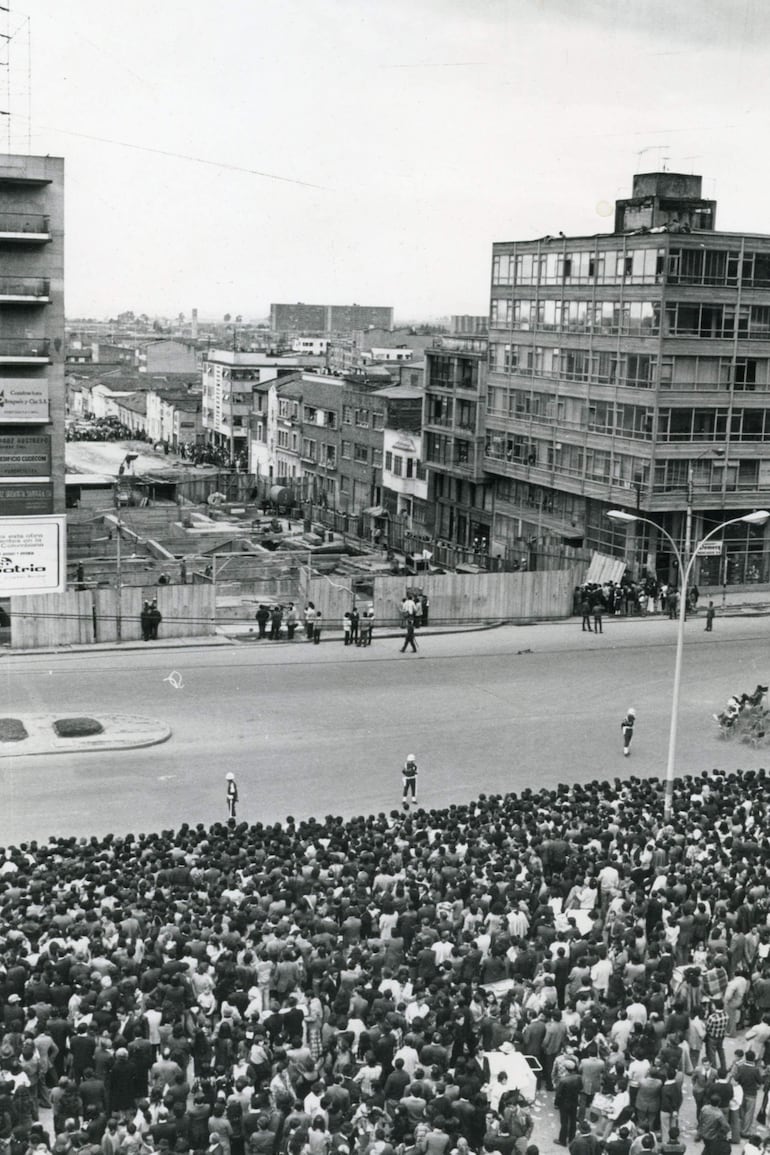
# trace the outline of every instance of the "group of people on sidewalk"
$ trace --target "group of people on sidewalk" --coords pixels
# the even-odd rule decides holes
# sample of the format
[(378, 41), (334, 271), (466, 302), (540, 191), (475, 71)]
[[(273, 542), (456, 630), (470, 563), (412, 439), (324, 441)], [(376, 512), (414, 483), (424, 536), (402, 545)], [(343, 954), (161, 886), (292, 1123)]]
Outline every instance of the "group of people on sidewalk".
[[(229, 823), (147, 833), (33, 841), (0, 849), (0, 1144), (8, 1155), (407, 1155), (539, 1155), (538, 1143), (569, 1144), (571, 1155), (682, 1155), (687, 1112), (695, 1112), (704, 1155), (728, 1155), (730, 1144), (745, 1139), (745, 1155), (757, 1155), (763, 1142), (770, 1056), (770, 778), (764, 770), (708, 773), (676, 782), (671, 820), (663, 819), (663, 784), (635, 778), (487, 796), (429, 811), (416, 807), (416, 760), (410, 755), (403, 771), (406, 808), (376, 815), (251, 825), (236, 820), (237, 785), (228, 777)], [(525, 1097), (512, 1072), (526, 1055), (540, 1085), (540, 1114)], [(543, 1095), (558, 1113), (558, 1135), (544, 1134)]]

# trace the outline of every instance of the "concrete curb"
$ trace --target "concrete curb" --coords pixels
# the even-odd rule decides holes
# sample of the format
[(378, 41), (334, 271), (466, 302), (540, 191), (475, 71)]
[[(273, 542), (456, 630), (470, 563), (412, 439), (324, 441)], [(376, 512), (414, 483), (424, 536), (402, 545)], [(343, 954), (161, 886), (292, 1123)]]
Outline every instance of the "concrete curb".
[(136, 749), (162, 743), (171, 737), (171, 728), (165, 723), (143, 716), (116, 714), (93, 715), (94, 719), (102, 724), (104, 731), (95, 735), (71, 738), (61, 738), (56, 735), (52, 725), (55, 720), (67, 716), (64, 712), (44, 714), (12, 714), (23, 722), (29, 736), (19, 741), (0, 742), (0, 759), (74, 753), (99, 753), (124, 749)]

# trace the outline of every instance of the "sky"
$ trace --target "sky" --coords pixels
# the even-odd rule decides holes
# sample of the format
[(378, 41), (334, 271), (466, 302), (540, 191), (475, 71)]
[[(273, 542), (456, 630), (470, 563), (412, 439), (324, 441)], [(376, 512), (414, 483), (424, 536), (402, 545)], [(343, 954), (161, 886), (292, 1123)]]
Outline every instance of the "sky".
[(705, 195), (718, 199), (717, 224), (722, 229), (770, 232), (767, 145), (770, 110), (770, 5), (764, 0), (216, 0), (67, 0), (13, 0), (10, 16), (0, 15), (0, 30), (11, 34), (10, 71), (0, 69), (0, 109), (13, 113), (0, 124), (12, 151), (65, 157), (66, 315), (104, 317), (124, 311), (221, 318), (225, 313), (263, 319), (272, 301), (393, 305), (397, 320), (429, 320), (449, 313), (487, 313), (492, 242), (559, 233), (590, 234), (611, 229), (613, 200), (630, 194), (633, 173), (661, 169), (703, 173)]

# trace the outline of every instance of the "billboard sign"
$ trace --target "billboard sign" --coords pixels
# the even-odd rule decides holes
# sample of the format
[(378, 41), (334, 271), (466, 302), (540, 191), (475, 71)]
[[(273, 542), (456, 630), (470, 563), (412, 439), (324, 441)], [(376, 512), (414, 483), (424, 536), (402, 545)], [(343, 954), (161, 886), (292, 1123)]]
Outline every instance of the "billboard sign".
[(66, 588), (66, 517), (61, 515), (34, 517), (14, 517), (0, 518), (0, 597), (64, 592)]
[(0, 381), (0, 424), (21, 423), (46, 423), (49, 419), (49, 404), (48, 381), (43, 378), (16, 379), (3, 377)]
[(50, 437), (46, 435), (0, 435), (0, 478), (46, 477), (51, 475), (51, 456)]
[(53, 485), (49, 483), (23, 483), (0, 484), (0, 516), (30, 516), (50, 514), (53, 512)]

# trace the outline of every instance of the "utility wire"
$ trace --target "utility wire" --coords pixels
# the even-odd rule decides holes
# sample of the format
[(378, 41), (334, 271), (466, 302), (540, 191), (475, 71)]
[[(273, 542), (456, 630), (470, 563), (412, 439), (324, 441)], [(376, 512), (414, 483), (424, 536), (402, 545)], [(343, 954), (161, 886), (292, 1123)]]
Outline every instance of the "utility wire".
[(55, 126), (38, 125), (41, 129), (79, 138), (162, 156), (179, 159), (220, 169), (253, 175), (269, 180), (298, 185), (303, 187), (325, 191), (331, 191), (328, 187), (302, 180), (228, 163), (168, 150), (75, 131), (62, 129)]

